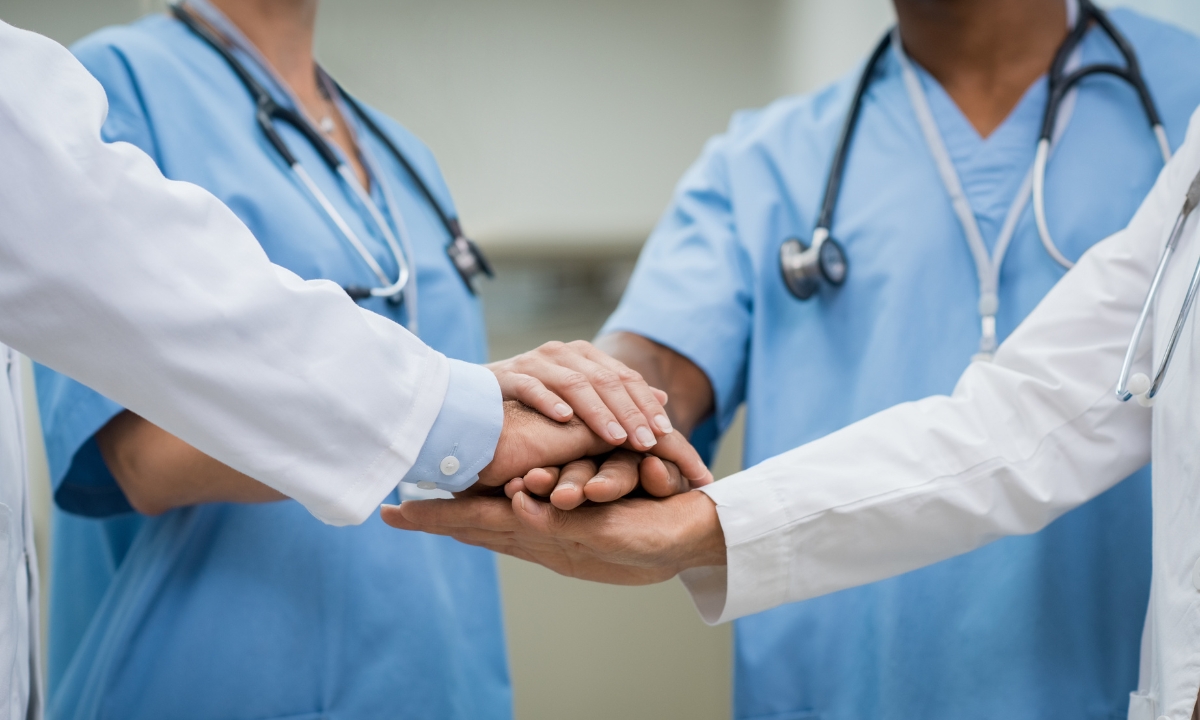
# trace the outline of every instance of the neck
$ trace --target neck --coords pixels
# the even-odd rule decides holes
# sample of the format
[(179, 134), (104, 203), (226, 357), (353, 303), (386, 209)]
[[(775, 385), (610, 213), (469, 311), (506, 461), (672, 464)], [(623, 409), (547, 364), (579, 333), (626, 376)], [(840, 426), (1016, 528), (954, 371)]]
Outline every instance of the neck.
[(315, 90), (315, 61), (313, 53), (317, 0), (209, 0), (233, 22), (286, 82), (296, 91), (303, 94), (310, 86)]
[(900, 34), (906, 52), (941, 84), (980, 134), (985, 137), (1003, 122), (1030, 86), (1048, 70), (1057, 49), (1067, 34), (1065, 0), (895, 0)]

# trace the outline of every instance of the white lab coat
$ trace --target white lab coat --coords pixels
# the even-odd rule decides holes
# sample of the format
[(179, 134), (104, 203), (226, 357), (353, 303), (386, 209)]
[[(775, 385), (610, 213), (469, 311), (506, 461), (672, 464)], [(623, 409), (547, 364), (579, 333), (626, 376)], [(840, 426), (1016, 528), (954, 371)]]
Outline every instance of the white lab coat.
[[(270, 263), (253, 236), (228, 208), (198, 186), (165, 180), (150, 157), (130, 145), (103, 143), (100, 132), (108, 107), (103, 89), (64, 48), (46, 38), (0, 23), (0, 342), (79, 380), (219, 460), (302, 502), (315, 516), (331, 524), (360, 523), (372, 513), (411, 468), (441, 408), (449, 381), (449, 362), (392, 321), (358, 308), (335, 283), (306, 281)], [(7, 348), (0, 353), (0, 526), (0, 709), (0, 718), (36, 716), (34, 620), (34, 572), (18, 389)]]
[[(1092, 248), (1000, 349), (993, 363), (974, 363), (962, 377), (952, 397), (937, 397), (892, 408), (828, 437), (772, 459), (705, 489), (716, 503), (728, 547), (728, 568), (692, 570), (683, 577), (706, 621), (730, 620), (780, 605), (887, 578), (976, 548), (1001, 537), (1036, 532), (1065, 512), (1093, 498), (1153, 459), (1154, 558), (1151, 602), (1146, 625), (1139, 692), (1131, 699), (1130, 720), (1190, 719), (1200, 685), (1200, 361), (1200, 319), (1194, 311), (1154, 411), (1118, 400), (1113, 393), (1130, 336), (1165, 242), (1200, 163), (1200, 114), (1193, 116), (1187, 140), (1126, 229)], [(1200, 211), (1189, 220), (1153, 316), (1155, 359), (1172, 329), (1200, 252)], [(1151, 375), (1150, 341), (1145, 342), (1136, 369)]]
[(21, 372), (17, 353), (0, 344), (0, 716), (7, 718), (39, 718), (41, 710), (37, 652), (37, 599), (38, 587), (32, 523), (28, 493), (26, 449), (22, 409)]

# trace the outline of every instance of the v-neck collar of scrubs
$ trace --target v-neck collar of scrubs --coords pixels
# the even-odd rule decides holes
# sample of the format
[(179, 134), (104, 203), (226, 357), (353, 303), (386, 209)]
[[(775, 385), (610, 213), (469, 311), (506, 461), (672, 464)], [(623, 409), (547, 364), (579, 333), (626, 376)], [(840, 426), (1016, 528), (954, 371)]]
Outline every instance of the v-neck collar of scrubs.
[[(975, 361), (990, 361), (998, 345), (996, 320), (999, 309), (999, 278), (1004, 259), (1021, 215), (1031, 196), (1033, 163), (1014, 195), (1000, 230), (990, 247), (982, 232), (972, 197), (962, 179), (962, 169), (976, 170), (968, 179), (985, 178), (974, 193), (994, 202), (985, 202), (984, 216), (996, 201), (995, 196), (1004, 189), (1003, 173), (989, 172), (988, 154), (1022, 152), (1016, 144), (1022, 119), (1036, 127), (1037, 115), (1029, 115), (1030, 102), (1038, 95), (1045, 95), (1045, 76), (1039, 77), (1026, 91), (1017, 105), (988, 139), (982, 138), (940, 84), (906, 55), (899, 30), (895, 27), (890, 51), (900, 68), (901, 78), (923, 136), (960, 224), (975, 264), (979, 290), (978, 310), (981, 321), (981, 339)], [(1073, 113), (1076, 94), (1073, 90), (1062, 107), (1057, 121), (1053, 140), (1057, 142)], [(926, 87), (934, 89), (942, 104), (940, 118), (951, 127), (949, 134), (957, 153), (951, 151), (946, 128), (939, 123)], [(1078, 17), (1077, 0), (1067, 0), (1068, 29)], [(1081, 52), (1077, 49), (1068, 61), (1067, 70), (1079, 65)], [(1030, 141), (1028, 146), (1031, 151), (1036, 144)], [(995, 179), (985, 182), (990, 173)]]
[[(318, 82), (322, 83), (341, 116), (355, 146), (369, 181), (369, 188), (364, 188), (366, 200), (375, 206), (366, 208), (366, 202), (355, 194), (349, 199), (371, 214), (379, 213), (375, 221), (389, 227), (381, 227), (380, 231), (391, 231), (403, 255), (408, 258), (414, 257), (412, 244), (392, 192), (382, 180), (383, 175), (371, 156), (364, 148), (356, 117), (342, 97), (331, 77), (316, 63)], [(251, 71), (257, 70), (260, 81), (265, 80), (270, 85), (267, 89), (280, 104), (299, 113), (305, 122), (320, 136), (318, 126), (288, 84), (278, 73), (257, 47), (222, 11), (207, 0), (186, 0), (185, 6), (198, 15), (232, 45), (232, 51), (238, 54)], [(417, 279), (414, 272), (403, 292), (408, 317), (407, 328), (416, 335), (420, 329), (417, 322)], [(326, 143), (343, 164), (347, 161), (345, 152), (335, 143)], [(391, 245), (391, 239), (384, 238), (386, 244)]]

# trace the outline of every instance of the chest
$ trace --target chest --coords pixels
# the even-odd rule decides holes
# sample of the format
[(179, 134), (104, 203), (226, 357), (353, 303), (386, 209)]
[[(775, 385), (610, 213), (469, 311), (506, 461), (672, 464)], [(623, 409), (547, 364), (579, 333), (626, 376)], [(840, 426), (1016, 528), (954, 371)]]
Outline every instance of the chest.
[[(272, 261), (306, 279), (328, 279), (345, 286), (380, 287), (378, 273), (364, 254), (375, 261), (389, 280), (398, 277), (400, 263), (387, 238), (389, 232), (400, 247), (400, 258), (412, 268), (417, 301), (397, 305), (375, 297), (360, 303), (365, 307), (411, 327), (409, 314), (415, 307), (421, 339), (452, 357), (481, 362), (486, 357), (480, 305), (457, 273), (446, 251), (450, 238), (440, 218), (412, 175), (375, 135), (359, 127), (359, 146), (373, 172), (369, 198), (364, 198), (328, 166), (312, 143), (287, 122), (270, 123), (300, 165), (304, 178), (290, 167), (259, 125), (251, 95), (218, 59), (201, 55), (193, 68), (185, 64), (169, 68), (137, 67), (137, 75), (143, 87), (142, 103), (156, 160), (167, 177), (194, 183), (212, 192), (248, 226)], [(117, 98), (113, 102), (136, 102), (133, 98)]]

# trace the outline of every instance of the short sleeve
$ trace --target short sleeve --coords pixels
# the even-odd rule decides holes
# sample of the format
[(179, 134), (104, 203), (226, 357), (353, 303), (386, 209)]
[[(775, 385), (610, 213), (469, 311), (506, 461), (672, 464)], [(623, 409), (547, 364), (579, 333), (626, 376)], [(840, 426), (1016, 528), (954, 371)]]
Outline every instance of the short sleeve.
[(620, 305), (602, 329), (601, 334), (623, 331), (638, 334), (672, 349), (696, 363), (708, 375), (716, 398), (718, 423), (724, 431), (744, 397), (746, 365), (752, 320), (753, 278), (751, 261), (738, 237), (727, 171), (724, 137), (710, 142), (700, 160), (685, 175), (676, 190), (672, 203), (644, 248)]
[(95, 439), (96, 433), (123, 410), (121, 406), (76, 381), (38, 364), (35, 369), (38, 401), (55, 503), (65, 512), (91, 517), (103, 517), (132, 512), (132, 508), (103, 459)]
[[(103, 517), (132, 512), (132, 508), (103, 459), (95, 439), (96, 433), (123, 410), (121, 406), (78, 382), (45, 367), (38, 366), (35, 373), (39, 405), (55, 502), (63, 511), (89, 517)], [(90, 40), (73, 49), (80, 61), (100, 82), (108, 95), (109, 111), (102, 130), (103, 138), (108, 142), (127, 141), (154, 157), (156, 150), (139, 92), (124, 58), (116, 48), (98, 40)]]

